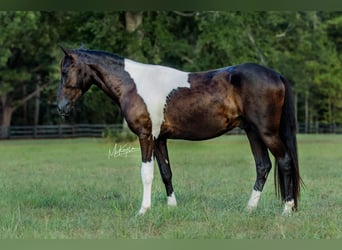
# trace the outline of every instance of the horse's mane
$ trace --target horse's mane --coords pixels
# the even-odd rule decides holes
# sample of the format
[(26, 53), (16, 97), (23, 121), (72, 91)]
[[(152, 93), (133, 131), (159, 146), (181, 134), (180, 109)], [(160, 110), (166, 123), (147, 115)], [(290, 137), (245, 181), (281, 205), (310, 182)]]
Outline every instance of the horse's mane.
[(105, 59), (113, 60), (117, 63), (121, 63), (122, 62), (124, 58), (118, 55), (104, 51), (98, 50), (91, 50), (83, 48), (83, 45), (81, 48), (77, 49), (73, 49), (73, 52), (78, 54), (80, 56), (86, 58), (93, 56), (101, 58), (102, 60)]

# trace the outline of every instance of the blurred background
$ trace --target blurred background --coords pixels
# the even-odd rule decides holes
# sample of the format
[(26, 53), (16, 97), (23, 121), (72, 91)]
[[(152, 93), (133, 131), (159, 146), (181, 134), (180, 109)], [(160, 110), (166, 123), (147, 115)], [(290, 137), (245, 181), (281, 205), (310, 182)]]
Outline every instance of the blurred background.
[(83, 130), (96, 125), (100, 132), (108, 125), (122, 124), (123, 120), (120, 109), (94, 85), (78, 102), (69, 122), (62, 121), (56, 112), (56, 95), (60, 77), (59, 64), (63, 54), (58, 45), (70, 48), (84, 48), (108, 51), (141, 62), (169, 66), (186, 71), (202, 71), (247, 62), (254, 62), (273, 68), (281, 73), (291, 82), (295, 95), (295, 104), (299, 130), (303, 133), (316, 133), (320, 132), (341, 133), (342, 119), (342, 12), (300, 11), (235, 12), (203, 11), (190, 12), (168, 11), (112, 11), (104, 12), (86, 11), (82, 12), (42, 11), (0, 11), (0, 138), (30, 137), (63, 135), (63, 128)]

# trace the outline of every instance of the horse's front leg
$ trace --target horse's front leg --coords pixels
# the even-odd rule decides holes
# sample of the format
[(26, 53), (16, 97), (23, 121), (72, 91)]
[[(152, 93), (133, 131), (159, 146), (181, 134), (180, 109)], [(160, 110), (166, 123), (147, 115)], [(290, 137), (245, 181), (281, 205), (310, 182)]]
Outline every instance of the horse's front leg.
[(141, 135), (143, 136), (139, 136), (139, 140), (141, 149), (142, 158), (141, 175), (143, 186), (143, 195), (141, 209), (140, 207), (139, 214), (141, 215), (145, 214), (145, 213), (151, 206), (151, 198), (152, 184), (154, 173), (153, 151), (154, 147), (154, 142), (151, 135), (147, 136), (148, 135)]
[(166, 189), (167, 199), (167, 204), (170, 206), (176, 206), (177, 204), (176, 198), (174, 192), (172, 182), (172, 173), (170, 165), (170, 162), (168, 154), (166, 138), (165, 140), (161, 139), (159, 139), (155, 141), (155, 154), (158, 164), (161, 176)]

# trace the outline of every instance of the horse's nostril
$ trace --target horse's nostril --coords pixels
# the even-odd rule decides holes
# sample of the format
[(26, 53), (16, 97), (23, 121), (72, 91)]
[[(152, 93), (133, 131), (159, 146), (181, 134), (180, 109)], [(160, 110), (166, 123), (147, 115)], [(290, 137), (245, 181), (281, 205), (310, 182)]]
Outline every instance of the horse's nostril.
[(71, 103), (65, 98), (64, 98), (60, 100), (57, 105), (57, 110), (60, 115), (62, 114), (66, 114), (70, 111)]
[(60, 115), (62, 111), (60, 107), (58, 105), (57, 107), (57, 111)]

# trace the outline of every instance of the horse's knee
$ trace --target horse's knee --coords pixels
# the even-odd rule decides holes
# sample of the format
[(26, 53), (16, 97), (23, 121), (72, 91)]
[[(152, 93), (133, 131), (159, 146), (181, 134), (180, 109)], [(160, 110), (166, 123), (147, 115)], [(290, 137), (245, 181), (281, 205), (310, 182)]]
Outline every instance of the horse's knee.
[(268, 162), (260, 162), (256, 163), (256, 167), (258, 175), (263, 176), (267, 175), (270, 171), (272, 167), (272, 165), (270, 161), (266, 161)]
[(268, 162), (257, 163), (256, 166), (257, 174), (257, 178), (254, 187), (254, 189), (258, 191), (262, 191), (265, 183), (267, 179), (269, 173), (272, 167), (272, 165), (270, 161), (266, 161)]

